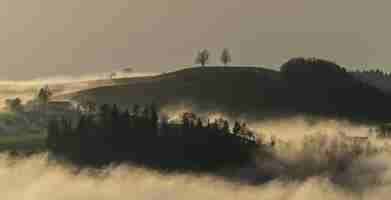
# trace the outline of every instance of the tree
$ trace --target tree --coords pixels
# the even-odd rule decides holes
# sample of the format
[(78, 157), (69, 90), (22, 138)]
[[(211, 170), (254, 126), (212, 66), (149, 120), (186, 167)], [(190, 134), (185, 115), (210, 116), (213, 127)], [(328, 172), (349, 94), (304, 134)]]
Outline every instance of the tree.
[(100, 106), (100, 112), (99, 112), (101, 120), (105, 123), (106, 123), (110, 120), (108, 119), (112, 116), (110, 116), (111, 108), (108, 104), (104, 104)]
[(232, 133), (236, 135), (239, 135), (242, 128), (239, 122), (236, 121), (232, 130)]
[(23, 110), (22, 102), (20, 98), (16, 98), (14, 99), (7, 99), (5, 102), (9, 110), (17, 112), (19, 112)]
[(201, 118), (199, 118), (197, 119), (196, 128), (201, 129), (203, 128), (203, 124)]
[(140, 107), (138, 104), (134, 104), (133, 109), (133, 116), (136, 117), (139, 115)]
[(158, 124), (159, 118), (157, 109), (155, 104), (153, 104), (150, 106), (151, 118), (151, 126), (154, 133), (156, 136), (158, 133)]
[(41, 112), (46, 113), (47, 109), (47, 106), (49, 102), (52, 95), (52, 93), (49, 87), (47, 85), (39, 90), (38, 97), (39, 107), (41, 110)]
[(115, 104), (114, 104), (111, 110), (111, 119), (114, 121), (118, 121), (119, 119), (119, 117), (120, 113), (117, 105)]
[(87, 113), (87, 114), (91, 114), (96, 112), (96, 105), (97, 105), (95, 101), (91, 99), (84, 99), (80, 104), (81, 108), (82, 106), (83, 111)]
[(133, 68), (129, 67), (124, 68), (122, 70), (123, 72), (128, 74), (133, 73)]
[(226, 133), (230, 133), (230, 129), (229, 124), (227, 120), (224, 120), (223, 125), (222, 131), (226, 134)]
[(220, 58), (222, 63), (225, 65), (227, 65), (227, 64), (232, 62), (232, 59), (229, 49), (225, 48), (222, 53), (221, 58)]
[(52, 93), (49, 87), (48, 86), (44, 86), (46, 87), (41, 88), (38, 94), (38, 99), (40, 103), (45, 105), (49, 102), (52, 95)]
[(209, 50), (206, 49), (202, 49), (204, 50), (199, 51), (196, 58), (195, 63), (198, 64), (202, 64), (200, 65), (205, 66), (206, 63), (208, 63), (210, 56)]
[(109, 74), (110, 79), (114, 79), (117, 75), (117, 73), (115, 72), (113, 72)]

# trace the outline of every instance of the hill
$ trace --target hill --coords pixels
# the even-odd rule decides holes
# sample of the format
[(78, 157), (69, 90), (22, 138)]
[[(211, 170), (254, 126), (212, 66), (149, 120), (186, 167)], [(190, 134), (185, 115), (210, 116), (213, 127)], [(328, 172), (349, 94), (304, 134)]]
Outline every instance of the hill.
[(375, 87), (386, 93), (391, 94), (391, 74), (382, 72), (383, 71), (377, 70), (372, 70), (368, 71), (357, 71), (351, 72), (352, 75), (358, 79)]
[(108, 86), (101, 87), (76, 93), (72, 95), (72, 99), (76, 100), (80, 100), (86, 97), (93, 98), (98, 104), (109, 103), (115, 103), (124, 106), (131, 106), (135, 104), (146, 104), (155, 103), (160, 107), (170, 105), (174, 105), (184, 103), (198, 107), (199, 109), (214, 110), (222, 110), (236, 112), (253, 112), (255, 108), (266, 108), (277, 103), (273, 101), (279, 93), (275, 93), (285, 87), (282, 84), (280, 73), (276, 71), (261, 68), (247, 67), (209, 67), (205, 68), (190, 68), (174, 72), (146, 78), (141, 81), (128, 82), (128, 84)]
[(86, 97), (93, 99), (99, 104), (109, 103), (127, 107), (137, 104), (146, 104), (155, 103), (160, 107), (185, 103), (192, 105), (201, 110), (217, 110), (235, 114), (245, 113), (251, 116), (270, 116), (303, 113), (326, 115), (361, 119), (382, 120), (387, 120), (391, 118), (389, 113), (388, 104), (390, 97), (376, 88), (361, 81), (352, 76), (344, 69), (333, 63), (317, 59), (308, 59), (300, 58), (290, 60), (282, 66), (281, 72), (257, 67), (201, 67), (190, 68), (170, 73), (135, 80), (129, 79), (123, 81), (127, 84), (100, 87), (75, 93), (68, 97), (74, 100), (81, 100)]

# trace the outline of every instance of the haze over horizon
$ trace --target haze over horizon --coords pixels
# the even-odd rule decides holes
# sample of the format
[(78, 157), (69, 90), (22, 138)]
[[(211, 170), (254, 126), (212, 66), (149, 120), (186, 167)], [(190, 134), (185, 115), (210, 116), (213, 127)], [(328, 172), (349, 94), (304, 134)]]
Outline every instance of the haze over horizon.
[(116, 70), (121, 66), (133, 66), (137, 72), (158, 72), (172, 70), (180, 66), (193, 64), (195, 52), (201, 48), (210, 48), (214, 57), (211, 63), (217, 63), (218, 54), (222, 48), (231, 48), (234, 64), (255, 65), (269, 65), (280, 64), (292, 57), (301, 56), (312, 56), (329, 59), (343, 65), (351, 66), (366, 65), (370, 68), (380, 68), (386, 71), (391, 71), (389, 56), (391, 49), (389, 38), (391, 29), (387, 24), (391, 14), (388, 9), (391, 5), (389, 1), (381, 0), (374, 2), (359, 0), (336, 1), (305, 0), (287, 1), (280, 0), (240, 1), (235, 0), (189, 1), (171, 0), (149, 1), (123, 0), (111, 1), (75, 0), (61, 1), (39, 0), (34, 1), (20, 0), (0, 0), (0, 21), (2, 28), (0, 35), (0, 79), (17, 80), (60, 75), (76, 75)]

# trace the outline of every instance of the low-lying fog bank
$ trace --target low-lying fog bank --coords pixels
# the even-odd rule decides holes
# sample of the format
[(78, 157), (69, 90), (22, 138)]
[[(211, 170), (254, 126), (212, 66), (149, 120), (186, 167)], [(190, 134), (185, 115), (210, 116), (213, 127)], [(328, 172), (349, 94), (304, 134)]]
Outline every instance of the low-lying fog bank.
[[(253, 185), (241, 184), (216, 177), (185, 174), (173, 174), (165, 175), (157, 172), (124, 165), (96, 172), (85, 170), (77, 175), (71, 167), (53, 163), (48, 163), (45, 155), (37, 155), (26, 158), (13, 158), (1, 153), (0, 164), (0, 191), (1, 199), (8, 200), (65, 200), (69, 199), (80, 200), (90, 199), (99, 200), (108, 199), (112, 200), (121, 199), (156, 199), (160, 200), (191, 199), (239, 199), (243, 200), (254, 199), (286, 200), (327, 199), (343, 200), (350, 199), (386, 199), (391, 193), (389, 189), (391, 180), (390, 175), (391, 160), (389, 156), (384, 156), (358, 161), (355, 165), (358, 173), (362, 174), (357, 181), (368, 186), (359, 191), (352, 190), (344, 185), (335, 184), (325, 175), (312, 176), (302, 180), (277, 179), (260, 185)], [(372, 183), (372, 172), (381, 177), (377, 184)]]
[[(385, 141), (371, 138), (367, 141), (357, 143), (350, 141), (351, 137), (344, 138), (339, 132), (354, 136), (364, 136), (372, 134), (371, 127), (353, 125), (347, 122), (340, 122), (333, 120), (327, 120), (314, 123), (309, 123), (301, 117), (287, 120), (258, 122), (250, 125), (258, 131), (263, 133), (258, 136), (267, 144), (271, 144), (271, 135), (276, 136), (274, 147), (266, 146), (267, 149), (256, 154), (254, 163), (235, 171), (223, 172), (219, 175), (181, 174), (167, 174), (129, 165), (122, 165), (101, 170), (85, 170), (77, 173), (74, 167), (60, 163), (48, 162), (47, 155), (42, 154), (23, 158), (17, 158), (4, 154), (0, 154), (0, 193), (2, 199), (9, 200), (96, 199), (149, 199), (167, 200), (184, 199), (268, 199), (272, 200), (333, 199), (337, 200), (356, 199), (386, 199), (391, 193), (389, 189), (391, 185), (391, 154)], [(355, 151), (360, 151), (359, 155), (355, 156)]]
[[(257, 133), (258, 138), (264, 145), (254, 156), (254, 161), (240, 169), (226, 169), (215, 175), (185, 174), (168, 174), (125, 164), (100, 170), (85, 170), (76, 173), (75, 167), (61, 163), (49, 162), (46, 154), (35, 155), (27, 157), (13, 157), (4, 153), (0, 153), (0, 198), (6, 200), (52, 200), (73, 199), (77, 200), (92, 199), (142, 199), (174, 200), (179, 199), (268, 199), (272, 200), (331, 199), (339, 200), (354, 199), (386, 199), (391, 193), (389, 189), (391, 185), (391, 149), (387, 139), (379, 139), (375, 137), (376, 132), (374, 127), (353, 124), (346, 121), (330, 119), (322, 119), (311, 120), (305, 117), (296, 117), (288, 119), (277, 119), (257, 121), (249, 121), (248, 126)], [(173, 110), (165, 108), (161, 111), (166, 114), (173, 120), (178, 120), (183, 112), (190, 111), (186, 108)], [(239, 119), (232, 119), (220, 113), (204, 113), (213, 120), (221, 117), (228, 118), (231, 123), (236, 120), (248, 121), (245, 116)]]

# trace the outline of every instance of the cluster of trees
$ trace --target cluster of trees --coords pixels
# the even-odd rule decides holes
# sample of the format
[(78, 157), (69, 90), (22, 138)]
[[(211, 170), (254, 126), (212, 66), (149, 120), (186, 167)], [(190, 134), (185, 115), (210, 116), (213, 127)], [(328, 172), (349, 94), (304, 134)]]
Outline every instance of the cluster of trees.
[(242, 164), (250, 160), (254, 151), (257, 147), (255, 136), (244, 124), (236, 122), (232, 130), (227, 120), (219, 119), (212, 122), (203, 120), (192, 113), (184, 113), (180, 122), (170, 122), (166, 116), (159, 117), (156, 106), (147, 106), (143, 108), (135, 104), (132, 112), (120, 109), (115, 105), (111, 106), (106, 104), (101, 106), (95, 113), (94, 109), (86, 109), (76, 122), (66, 118), (50, 120), (48, 128), (47, 146), (56, 155), (62, 156), (80, 164), (97, 165), (103, 165), (113, 162), (129, 161), (153, 167), (168, 169), (191, 169), (195, 170), (212, 169)]
[[(45, 87), (40, 88), (35, 99), (34, 100), (39, 108), (38, 110), (42, 112), (43, 111), (45, 111), (45, 109), (50, 101), (51, 98), (53, 94), (51, 90), (48, 86), (43, 86)], [(18, 112), (22, 112), (24, 109), (22, 102), (22, 99), (18, 97), (14, 98), (8, 99), (5, 100), (5, 104), (10, 111)]]
[[(204, 66), (209, 62), (210, 58), (210, 53), (208, 49), (202, 49), (204, 50), (200, 50), (197, 54), (195, 62), (197, 64), (201, 64), (201, 66)], [(227, 65), (232, 62), (232, 58), (229, 49), (225, 48), (226, 49), (223, 49), (220, 59), (221, 62), (225, 65)]]
[(359, 80), (376, 87), (383, 91), (384, 92), (391, 94), (391, 74), (380, 70), (365, 70), (363, 71), (354, 71), (350, 72), (353, 76)]
[(380, 77), (384, 78), (388, 78), (391, 77), (391, 74), (389, 72), (385, 72), (379, 69), (369, 69), (365, 70), (358, 70), (352, 71), (352, 73), (356, 73), (369, 74)]

